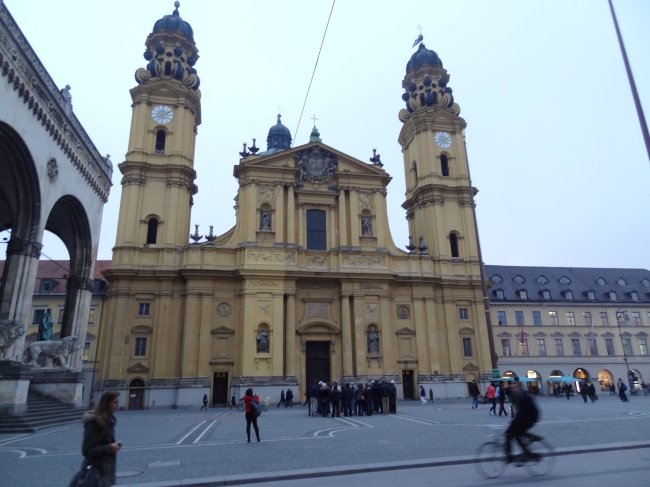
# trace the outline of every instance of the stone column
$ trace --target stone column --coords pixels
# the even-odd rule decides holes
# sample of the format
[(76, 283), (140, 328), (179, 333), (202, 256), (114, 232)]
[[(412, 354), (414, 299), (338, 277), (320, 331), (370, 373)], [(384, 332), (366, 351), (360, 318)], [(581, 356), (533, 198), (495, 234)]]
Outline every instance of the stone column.
[(380, 321), (382, 329), (382, 340), (381, 349), (383, 357), (383, 369), (385, 375), (392, 375), (398, 373), (397, 365), (395, 357), (395, 351), (397, 343), (393, 328), (393, 315), (391, 309), (391, 304), (390, 295), (380, 295)]
[(293, 186), (287, 186), (287, 213), (286, 217), (287, 225), (287, 231), (286, 246), (293, 249), (296, 245), (295, 226), (295, 195)]
[(298, 206), (298, 230), (297, 245), (302, 248), (306, 248), (305, 235), (305, 217), (304, 204), (300, 203)]
[(363, 316), (365, 315), (363, 297), (355, 297), (353, 303), (355, 320), (352, 326), (356, 345), (356, 357), (355, 362), (356, 368), (353, 375), (358, 376), (365, 375), (367, 372), (367, 362), (366, 358), (367, 354), (367, 339), (364, 327), (364, 320)]
[(353, 188), (350, 192), (350, 240), (351, 250), (360, 250), (359, 235), (359, 214), (358, 195), (358, 191)]
[(245, 188), (248, 193), (247, 203), (248, 207), (246, 212), (247, 218), (247, 225), (248, 229), (247, 236), (247, 242), (256, 242), (256, 233), (259, 228), (260, 223), (257, 210), (257, 184), (251, 183), (245, 187)]
[(440, 364), (440, 357), (439, 353), (440, 343), (438, 337), (437, 323), (435, 315), (434, 298), (432, 297), (425, 297), (425, 308), (426, 320), (428, 331), (429, 348), (432, 371), (438, 370), (440, 372), (441, 369)]
[(181, 377), (196, 377), (198, 372), (197, 367), (197, 344), (199, 336), (198, 331), (199, 326), (197, 312), (199, 309), (200, 297), (199, 293), (189, 291), (186, 296), (185, 313), (182, 331), (182, 340)]
[(341, 312), (342, 328), (341, 345), (343, 360), (343, 381), (352, 381), (354, 376), (352, 357), (351, 315), (350, 304), (350, 296), (347, 294), (341, 296)]
[(413, 303), (414, 313), (413, 320), (415, 324), (416, 332), (416, 344), (418, 356), (418, 362), (419, 374), (432, 374), (428, 342), (428, 331), (426, 322), (426, 318), (424, 314), (424, 304), (422, 298), (415, 298)]
[(345, 199), (345, 190), (341, 189), (339, 194), (338, 201), (338, 220), (339, 242), (340, 250), (348, 250), (347, 223), (347, 213)]
[(296, 375), (295, 362), (295, 341), (296, 337), (295, 328), (295, 293), (289, 292), (287, 295), (286, 310), (286, 318), (285, 363), (285, 376), (292, 377)]
[(80, 371), (82, 367), (83, 355), (83, 348), (86, 336), (88, 323), (88, 317), (94, 280), (83, 277), (78, 277), (70, 275), (68, 278), (66, 287), (65, 312), (60, 334), (61, 338), (72, 336), (78, 337), (82, 348), (72, 354), (69, 359), (69, 366), (75, 370)]
[(329, 250), (337, 251), (336, 244), (336, 225), (337, 227), (336, 218), (335, 205), (330, 205), (328, 214), (329, 224), (330, 229), (327, 233), (329, 234), (327, 241)]
[(275, 247), (284, 247), (284, 190), (283, 186), (279, 185), (274, 188), (274, 195), (277, 195), (274, 206), (275, 212), (273, 216), (272, 228), (275, 234)]
[(273, 376), (284, 376), (284, 359), (286, 354), (284, 332), (284, 293), (273, 293), (272, 336), (272, 367), (271, 371)]

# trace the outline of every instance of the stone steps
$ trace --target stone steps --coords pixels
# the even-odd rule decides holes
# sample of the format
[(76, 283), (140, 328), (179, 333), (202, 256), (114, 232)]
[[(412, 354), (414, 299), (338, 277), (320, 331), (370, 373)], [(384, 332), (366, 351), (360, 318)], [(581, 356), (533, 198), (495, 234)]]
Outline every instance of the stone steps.
[(86, 409), (76, 408), (70, 405), (64, 404), (52, 398), (46, 397), (32, 391), (30, 391), (27, 400), (27, 412), (19, 416), (6, 415), (0, 418), (0, 434), (24, 433), (33, 432), (48, 427), (76, 423), (81, 425), (81, 418)]

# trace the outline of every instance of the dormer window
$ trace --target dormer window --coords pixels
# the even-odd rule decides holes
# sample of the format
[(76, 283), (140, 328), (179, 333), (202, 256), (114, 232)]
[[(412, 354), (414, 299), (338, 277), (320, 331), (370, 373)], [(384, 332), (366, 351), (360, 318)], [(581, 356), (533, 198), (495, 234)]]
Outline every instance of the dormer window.
[(608, 293), (608, 296), (611, 301), (617, 301), (617, 295), (615, 291), (612, 291)]
[(622, 278), (618, 278), (616, 282), (617, 284), (623, 286), (627, 285), (627, 282)]
[(632, 301), (639, 301), (638, 293), (635, 291), (631, 292), (630, 293), (630, 297)]
[(650, 279), (645, 278), (641, 280), (641, 284), (642, 284), (647, 287), (650, 287)]
[(491, 275), (490, 279), (492, 282), (497, 283), (502, 283), (503, 281), (502, 277), (499, 275), (496, 274), (492, 276)]
[(50, 280), (43, 279), (40, 284), (40, 292), (43, 293), (47, 293), (51, 292), (54, 286), (53, 287), (53, 282)]
[(565, 284), (566, 285), (571, 283), (571, 280), (566, 276), (561, 276), (558, 280), (561, 284)]
[(592, 301), (595, 300), (595, 293), (593, 291), (589, 291), (585, 294), (587, 294), (587, 298)]
[(520, 275), (515, 275), (512, 279), (513, 281), (517, 283), (522, 284), (526, 282), (524, 277)]
[(541, 275), (536, 278), (536, 282), (542, 284), (548, 284), (549, 282), (547, 278), (545, 276)]
[(504, 292), (502, 289), (498, 289), (494, 291), (497, 299), (504, 299)]
[(542, 294), (543, 299), (548, 300), (552, 299), (551, 298), (551, 294), (550, 291), (546, 290), (544, 290), (543, 289)]
[(573, 295), (572, 291), (568, 290), (564, 292), (564, 295), (567, 300), (573, 300)]
[(606, 280), (604, 278), (600, 277), (596, 280), (596, 282), (597, 284), (602, 285), (606, 285)]
[(528, 299), (527, 292), (526, 290), (519, 290), (518, 292), (519, 298), (523, 300)]

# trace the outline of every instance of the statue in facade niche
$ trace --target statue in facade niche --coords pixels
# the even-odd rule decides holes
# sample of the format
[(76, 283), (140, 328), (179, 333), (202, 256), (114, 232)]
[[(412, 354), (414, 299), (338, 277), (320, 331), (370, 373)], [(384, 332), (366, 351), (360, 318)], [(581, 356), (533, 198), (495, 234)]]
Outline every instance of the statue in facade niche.
[(362, 235), (372, 235), (372, 233), (370, 223), (370, 218), (368, 217), (362, 217), (361, 219)]
[(37, 341), (46, 341), (51, 340), (52, 336), (53, 321), (51, 313), (51, 308), (48, 308), (41, 321), (39, 325), (38, 333), (37, 337)]
[(260, 230), (266, 230), (270, 231), (271, 229), (271, 217), (268, 211), (262, 211), (260, 226)]
[(378, 353), (379, 351), (379, 338), (377, 334), (375, 333), (374, 328), (372, 325), (368, 334), (368, 349), (369, 353)]
[(260, 353), (268, 353), (269, 351), (269, 346), (268, 335), (266, 331), (265, 330), (261, 330), (258, 334), (256, 338), (257, 342), (257, 352)]

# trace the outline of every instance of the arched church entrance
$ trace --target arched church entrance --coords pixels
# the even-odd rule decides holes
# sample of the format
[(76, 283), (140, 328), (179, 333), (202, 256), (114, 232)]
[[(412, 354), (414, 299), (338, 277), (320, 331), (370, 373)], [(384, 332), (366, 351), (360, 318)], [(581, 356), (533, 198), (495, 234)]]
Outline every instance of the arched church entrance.
[(144, 409), (144, 392), (145, 382), (141, 379), (133, 379), (129, 385), (129, 389), (128, 410), (140, 410)]

